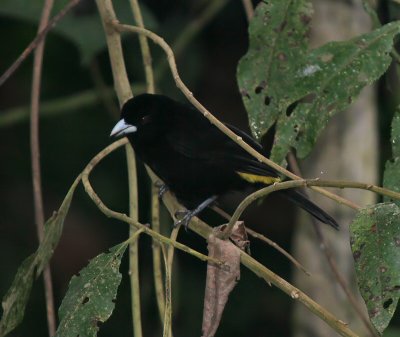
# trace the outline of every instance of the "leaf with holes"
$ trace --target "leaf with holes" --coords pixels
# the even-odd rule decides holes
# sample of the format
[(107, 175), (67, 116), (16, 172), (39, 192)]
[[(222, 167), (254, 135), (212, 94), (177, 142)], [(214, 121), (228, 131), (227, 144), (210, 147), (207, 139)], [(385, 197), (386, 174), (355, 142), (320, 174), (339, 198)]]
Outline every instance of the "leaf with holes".
[(64, 221), (70, 206), (74, 192), (80, 180), (79, 176), (72, 185), (59, 209), (45, 224), (45, 231), (43, 239), (36, 252), (24, 260), (19, 269), (9, 289), (2, 300), (3, 313), (0, 322), (0, 336), (4, 336), (17, 327), (23, 319), (27, 302), (29, 297), (35, 274), (37, 278), (48, 263), (60, 238), (62, 232)]
[(84, 337), (96, 336), (99, 329), (98, 324), (106, 321), (111, 315), (115, 306), (114, 302), (122, 276), (119, 271), (122, 256), (128, 245), (127, 241), (110, 249), (109, 253), (104, 253), (99, 255), (90, 261), (89, 265), (82, 270), (78, 276), (75, 276), (71, 279), (67, 293), (63, 300), (59, 310), (60, 323), (56, 333), (57, 337), (67, 337), (86, 336)]
[[(333, 115), (347, 108), (365, 86), (374, 82), (386, 71), (392, 59), (389, 54), (393, 47), (393, 38), (400, 32), (400, 22), (392, 22), (372, 32), (344, 42), (332, 42), (310, 52), (305, 61), (296, 66), (296, 72), (291, 74), (292, 86), (287, 88), (289, 96), (294, 98), (290, 104), (297, 104), (293, 111), (288, 117), (286, 113), (281, 113), (277, 125), (277, 129), (272, 157), (276, 162), (282, 162), (291, 147), (295, 147), (300, 158), (304, 158), (311, 150), (318, 136)], [(299, 86), (304, 90), (302, 100), (298, 99)]]
[[(383, 185), (387, 188), (395, 191), (400, 193), (400, 107), (398, 107), (393, 117), (392, 124), (391, 140), (392, 148), (392, 160), (387, 161), (385, 167), (384, 176), (384, 180)], [(386, 196), (385, 199), (387, 201), (392, 201), (400, 207), (400, 200), (392, 200)]]
[[(262, 2), (257, 6), (254, 16), (250, 23), (249, 30), (249, 50), (239, 62), (237, 72), (237, 79), (243, 101), (248, 113), (251, 131), (256, 138), (261, 138), (276, 121), (280, 114), (288, 105), (293, 94), (287, 96), (287, 88), (290, 84), (291, 78), (286, 74), (293, 73), (292, 67), (299, 58), (303, 59), (307, 50), (309, 26), (312, 13), (311, 5), (305, 0), (279, 0), (266, 3)], [(301, 98), (301, 92), (297, 95)]]
[(351, 237), (351, 247), (355, 263), (358, 285), (362, 296), (366, 304), (371, 321), (377, 330), (382, 333), (388, 325), (396, 309), (400, 294), (400, 209), (394, 203), (382, 203), (361, 209), (350, 227)]

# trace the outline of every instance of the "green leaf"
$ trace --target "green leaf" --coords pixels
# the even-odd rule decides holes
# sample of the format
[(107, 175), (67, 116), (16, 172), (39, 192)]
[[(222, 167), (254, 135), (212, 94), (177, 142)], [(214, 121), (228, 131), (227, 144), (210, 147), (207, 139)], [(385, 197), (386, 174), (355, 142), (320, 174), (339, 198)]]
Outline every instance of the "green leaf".
[[(310, 52), (305, 62), (299, 65), (295, 73), (291, 74), (294, 88), (288, 88), (288, 95), (294, 98), (293, 103), (298, 103), (293, 112), (288, 116), (282, 112), (277, 124), (277, 130), (274, 147), (272, 151), (272, 158), (278, 162), (282, 161), (291, 147), (295, 147), (300, 158), (304, 158), (311, 150), (318, 136), (333, 115), (347, 108), (365, 86), (374, 82), (386, 71), (391, 61), (390, 52), (393, 46), (393, 39), (400, 31), (400, 22), (392, 22), (372, 32), (344, 42), (332, 42)], [(299, 101), (296, 96), (300, 86), (304, 90), (303, 99)]]
[[(88, 9), (86, 13), (74, 10), (61, 20), (53, 29), (53, 31), (63, 36), (75, 44), (79, 50), (82, 58), (82, 62), (86, 64), (99, 52), (106, 48), (106, 41), (104, 36), (104, 32), (94, 1), (93, 7)], [(41, 14), (43, 2), (34, 0), (1, 0), (0, 15), (7, 16), (38, 24)], [(121, 22), (129, 23), (133, 22), (132, 12), (128, 1), (116, 1), (114, 5), (117, 16)], [(154, 17), (145, 5), (141, 4), (143, 18), (147, 28), (154, 30), (157, 25)], [(64, 0), (59, 0), (54, 3), (52, 14), (56, 14), (70, 1)]]
[[(398, 107), (393, 117), (392, 124), (391, 140), (392, 148), (392, 160), (387, 161), (385, 167), (383, 183), (384, 187), (400, 193), (400, 107)], [(385, 198), (386, 201), (392, 201), (400, 207), (400, 200), (392, 200), (386, 196)]]
[(80, 181), (80, 177), (78, 177), (73, 184), (69, 190), (62, 203), (58, 211), (54, 212), (52, 216), (46, 221), (45, 226), (45, 235), (42, 241), (37, 250), (35, 260), (37, 267), (36, 276), (38, 277), (46, 266), (48, 262), (53, 254), (56, 247), (60, 239), (63, 229), (64, 222), (69, 210), (70, 206), (76, 187)]
[(259, 4), (249, 27), (249, 35), (250, 43), (248, 52), (239, 62), (237, 77), (241, 95), (249, 116), (249, 124), (254, 136), (259, 139), (276, 123), (276, 132), (271, 157), (276, 163), (283, 163), (287, 154), (291, 147), (296, 148), (298, 157), (303, 158), (309, 154), (317, 138), (333, 115), (347, 108), (365, 86), (374, 82), (385, 72), (391, 61), (390, 52), (393, 46), (393, 39), (400, 31), (400, 22), (393, 22), (371, 32), (347, 41), (329, 43), (317, 49), (307, 51), (307, 38), (311, 9), (308, 1), (276, 1)]
[(350, 227), (351, 237), (351, 246), (355, 263), (358, 285), (362, 296), (366, 304), (371, 321), (377, 330), (382, 333), (388, 325), (396, 309), (400, 293), (400, 210), (397, 205), (390, 203), (383, 203), (364, 208), (360, 210)]
[(35, 254), (33, 254), (26, 259), (25, 259), (19, 268), (15, 277), (9, 289), (3, 298), (2, 302), (3, 314), (0, 321), (0, 336), (3, 337), (13, 330), (20, 324), (23, 319), (26, 305), (28, 301), (34, 278), (34, 264)]
[(129, 243), (125, 242), (110, 249), (110, 252), (101, 254), (96, 257), (80, 272), (79, 276), (75, 276), (71, 279), (67, 293), (59, 309), (60, 323), (55, 336), (64, 337), (69, 337), (83, 336), (88, 337), (97, 335), (98, 327), (98, 323), (106, 321), (110, 316), (115, 306), (114, 302), (122, 276), (119, 271), (121, 259), (128, 244)]
[(0, 337), (5, 336), (19, 325), (23, 319), (26, 305), (28, 301), (34, 278), (39, 276), (44, 268), (48, 263), (58, 242), (62, 232), (64, 221), (69, 209), (74, 192), (80, 180), (79, 176), (73, 184), (67, 194), (60, 208), (46, 223), (44, 237), (36, 252), (23, 261), (17, 272), (12, 284), (2, 300), (3, 313), (0, 322)]
[(286, 93), (291, 80), (286, 74), (292, 72), (291, 68), (298, 59), (303, 59), (307, 50), (309, 25), (312, 13), (311, 5), (305, 0), (281, 0), (265, 3), (261, 2), (256, 8), (254, 16), (249, 25), (249, 50), (240, 61), (238, 65), (237, 75), (238, 83), (244, 104), (248, 112), (251, 131), (256, 138), (261, 138), (276, 121), (289, 103)]

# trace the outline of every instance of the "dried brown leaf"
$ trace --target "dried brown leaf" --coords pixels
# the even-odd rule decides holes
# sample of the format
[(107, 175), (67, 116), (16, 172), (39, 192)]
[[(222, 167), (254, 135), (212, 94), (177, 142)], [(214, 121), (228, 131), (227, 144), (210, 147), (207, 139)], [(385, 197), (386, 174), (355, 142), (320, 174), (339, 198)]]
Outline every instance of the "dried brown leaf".
[[(240, 252), (234, 244), (227, 240), (221, 240), (214, 233), (222, 229), (216, 228), (213, 233), (208, 237), (208, 244), (209, 256), (224, 262), (223, 267), (210, 262), (208, 263), (207, 270), (206, 286), (203, 312), (202, 337), (214, 337), (221, 319), (223, 311), (228, 300), (229, 295), (234, 288), (240, 277)], [(245, 230), (236, 224), (232, 234), (242, 243), (241, 246), (246, 247), (242, 242), (247, 242), (243, 234), (246, 235)]]

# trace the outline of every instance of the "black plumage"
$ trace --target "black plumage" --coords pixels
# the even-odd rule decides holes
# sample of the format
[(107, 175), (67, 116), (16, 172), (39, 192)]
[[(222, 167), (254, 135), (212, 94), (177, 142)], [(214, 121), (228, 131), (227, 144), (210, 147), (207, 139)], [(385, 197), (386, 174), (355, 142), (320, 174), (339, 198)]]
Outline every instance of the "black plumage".
[[(162, 95), (142, 94), (127, 101), (122, 108), (120, 121), (114, 128), (111, 135), (116, 136), (126, 135), (133, 147), (137, 156), (157, 174), (185, 207), (198, 213), (220, 196), (235, 190), (244, 190), (250, 186), (261, 187), (279, 181), (277, 172), (268, 166), (258, 161), (213, 125), (192, 106), (180, 103)], [(338, 225), (334, 219), (299, 192), (294, 190), (283, 190), (277, 192), (303, 208), (319, 220), (338, 229)], [(261, 145), (244, 132), (230, 125), (226, 125), (252, 147), (261, 153), (265, 154)], [(188, 214), (185, 220), (189, 221), (192, 214)]]

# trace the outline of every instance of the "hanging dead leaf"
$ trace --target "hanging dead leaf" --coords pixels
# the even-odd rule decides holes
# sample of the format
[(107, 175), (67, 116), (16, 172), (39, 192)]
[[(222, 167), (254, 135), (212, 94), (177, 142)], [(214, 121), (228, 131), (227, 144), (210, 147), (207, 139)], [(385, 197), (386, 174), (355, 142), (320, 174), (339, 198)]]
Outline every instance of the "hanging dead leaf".
[[(208, 237), (208, 244), (209, 256), (224, 262), (224, 266), (220, 266), (213, 263), (209, 262), (207, 268), (206, 286), (203, 312), (202, 337), (213, 337), (217, 331), (222, 315), (224, 309), (230, 294), (240, 277), (240, 252), (234, 244), (227, 240), (222, 240), (218, 238), (216, 234), (222, 228), (215, 228), (213, 233)], [(245, 247), (248, 243), (246, 233), (244, 229), (243, 222), (240, 227), (239, 223), (235, 226), (232, 234), (240, 244), (240, 248)]]

